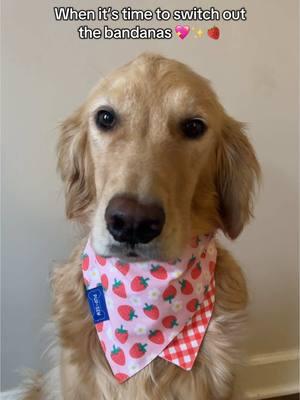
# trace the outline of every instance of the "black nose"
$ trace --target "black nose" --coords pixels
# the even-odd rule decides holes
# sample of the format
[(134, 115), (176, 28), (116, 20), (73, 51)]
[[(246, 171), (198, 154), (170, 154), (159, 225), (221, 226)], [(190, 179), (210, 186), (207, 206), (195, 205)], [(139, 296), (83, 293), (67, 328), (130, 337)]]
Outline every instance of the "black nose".
[(162, 208), (155, 204), (142, 204), (133, 198), (124, 196), (118, 196), (111, 199), (105, 211), (105, 217), (108, 230), (115, 240), (122, 242), (126, 242), (132, 245), (139, 243), (148, 243), (160, 234), (165, 222), (165, 214)]

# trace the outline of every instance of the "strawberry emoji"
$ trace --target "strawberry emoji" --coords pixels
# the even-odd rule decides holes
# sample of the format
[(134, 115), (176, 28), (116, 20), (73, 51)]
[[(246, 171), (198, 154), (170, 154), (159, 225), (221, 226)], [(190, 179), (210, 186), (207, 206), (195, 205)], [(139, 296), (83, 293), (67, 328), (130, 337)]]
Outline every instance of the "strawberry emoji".
[(192, 279), (194, 279), (194, 280), (198, 278), (201, 274), (202, 270), (201, 262), (198, 262), (194, 268), (192, 269), (191, 274)]
[(171, 315), (166, 317), (162, 320), (162, 321), (163, 326), (166, 328), (171, 329), (175, 326), (178, 326), (177, 320), (175, 316)]
[(148, 280), (151, 278), (144, 278), (141, 276), (137, 276), (132, 280), (131, 285), (131, 289), (136, 292), (142, 291), (146, 289), (148, 286)]
[(165, 290), (163, 293), (163, 299), (171, 304), (173, 300), (177, 293), (177, 289), (172, 285), (169, 285)]
[(113, 348), (111, 352), (111, 358), (116, 364), (120, 365), (124, 365), (125, 363), (125, 355), (123, 351), (120, 347), (115, 347), (117, 346), (113, 345)]
[(193, 312), (197, 311), (200, 305), (200, 304), (197, 298), (195, 298), (191, 300), (187, 303), (186, 307), (188, 311)]
[(81, 256), (82, 262), (83, 260), (82, 264), (82, 268), (85, 272), (88, 269), (89, 265), (89, 258), (87, 254), (82, 254)]
[(189, 260), (187, 266), (187, 268), (188, 270), (193, 267), (194, 264), (196, 260), (196, 258), (193, 254), (192, 256)]
[(213, 28), (208, 29), (208, 33), (207, 31), (209, 37), (215, 40), (218, 40), (220, 36), (220, 31), (218, 27), (214, 26)]
[(153, 330), (155, 331), (150, 330), (149, 333), (148, 337), (150, 341), (156, 344), (163, 344), (165, 340), (164, 337), (163, 333), (159, 330)]
[(193, 248), (197, 248), (199, 244), (199, 240), (198, 236), (196, 236), (192, 238), (191, 247)]
[(115, 373), (115, 378), (121, 383), (128, 379), (129, 377), (129, 376), (123, 373), (117, 373), (116, 375)]
[(153, 320), (157, 320), (159, 317), (159, 311), (158, 307), (152, 304), (153, 305), (148, 305), (146, 302), (143, 310), (146, 316)]
[(129, 353), (133, 359), (134, 357), (135, 359), (143, 357), (147, 350), (146, 351), (147, 344), (135, 343), (131, 348), (129, 352)]
[(101, 277), (101, 284), (103, 288), (104, 291), (105, 289), (105, 292), (108, 288), (109, 283), (106, 274), (102, 274)]
[(151, 275), (158, 279), (163, 280), (167, 279), (168, 274), (167, 273), (166, 269), (163, 266), (159, 265), (153, 265), (152, 263), (151, 268), (150, 272), (151, 274)]
[(115, 331), (115, 335), (119, 342), (123, 344), (126, 343), (126, 342), (128, 338), (128, 331), (125, 329), (124, 328), (122, 324), (121, 327), (116, 329)]
[(137, 318), (137, 314), (136, 316), (135, 311), (132, 306), (126, 305), (122, 305), (118, 307), (118, 311), (120, 316), (125, 320), (127, 321), (131, 321), (133, 318)]
[(101, 266), (105, 266), (106, 264), (106, 258), (102, 256), (98, 255), (96, 255), (96, 258), (98, 262)]
[(206, 256), (207, 251), (205, 248), (202, 252), (200, 257), (203, 258), (207, 257)]
[(128, 263), (120, 262), (122, 261), (117, 261), (115, 265), (115, 266), (125, 277), (129, 271), (130, 266), (129, 265)]
[(113, 287), (112, 289), (114, 293), (120, 297), (125, 298), (127, 297), (126, 292), (126, 290), (124, 284), (119, 280), (115, 279), (114, 282)]
[(184, 279), (180, 281), (179, 282), (181, 286), (181, 290), (182, 294), (186, 295), (190, 295), (193, 291), (193, 287), (190, 282)]
[(103, 328), (103, 322), (102, 322), (95, 324), (95, 325), (97, 332), (102, 332)]

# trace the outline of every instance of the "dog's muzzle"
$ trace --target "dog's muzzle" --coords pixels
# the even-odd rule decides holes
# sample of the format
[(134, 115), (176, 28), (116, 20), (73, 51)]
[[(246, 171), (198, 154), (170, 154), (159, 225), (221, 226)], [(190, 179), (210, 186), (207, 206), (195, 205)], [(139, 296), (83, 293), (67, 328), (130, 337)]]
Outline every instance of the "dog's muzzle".
[(110, 200), (105, 212), (105, 218), (107, 225), (107, 229), (115, 240), (122, 243), (126, 243), (132, 247), (136, 244), (141, 243), (145, 244), (148, 243), (161, 234), (165, 221), (165, 214), (163, 208), (156, 204), (143, 204), (133, 197), (125, 196), (116, 196)]

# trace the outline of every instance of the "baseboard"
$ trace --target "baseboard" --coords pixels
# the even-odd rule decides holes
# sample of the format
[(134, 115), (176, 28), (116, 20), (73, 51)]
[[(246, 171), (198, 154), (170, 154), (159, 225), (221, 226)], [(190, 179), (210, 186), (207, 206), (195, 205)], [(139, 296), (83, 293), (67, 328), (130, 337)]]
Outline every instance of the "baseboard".
[(249, 358), (244, 368), (241, 369), (239, 376), (239, 386), (242, 387), (246, 394), (246, 398), (250, 400), (254, 400), (269, 399), (274, 397), (287, 395), (297, 393), (299, 392), (299, 350), (289, 350), (268, 354), (255, 355)]

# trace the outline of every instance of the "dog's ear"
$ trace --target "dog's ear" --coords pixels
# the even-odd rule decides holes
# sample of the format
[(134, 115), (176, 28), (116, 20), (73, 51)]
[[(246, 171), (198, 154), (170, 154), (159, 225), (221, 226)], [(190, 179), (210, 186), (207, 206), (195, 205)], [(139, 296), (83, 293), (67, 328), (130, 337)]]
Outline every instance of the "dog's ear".
[(94, 174), (87, 133), (87, 121), (85, 121), (83, 107), (81, 107), (72, 115), (62, 123), (60, 136), (57, 148), (58, 156), (58, 169), (65, 184), (66, 214), (69, 219), (79, 219), (83, 220), (89, 210), (95, 196)]
[(260, 176), (260, 168), (252, 146), (244, 133), (244, 128), (243, 124), (226, 115), (220, 139), (217, 145), (216, 161), (216, 185), (219, 201), (219, 213), (223, 225), (222, 227), (225, 234), (234, 239), (238, 236), (249, 219), (252, 215), (252, 200), (256, 184), (259, 180)]

